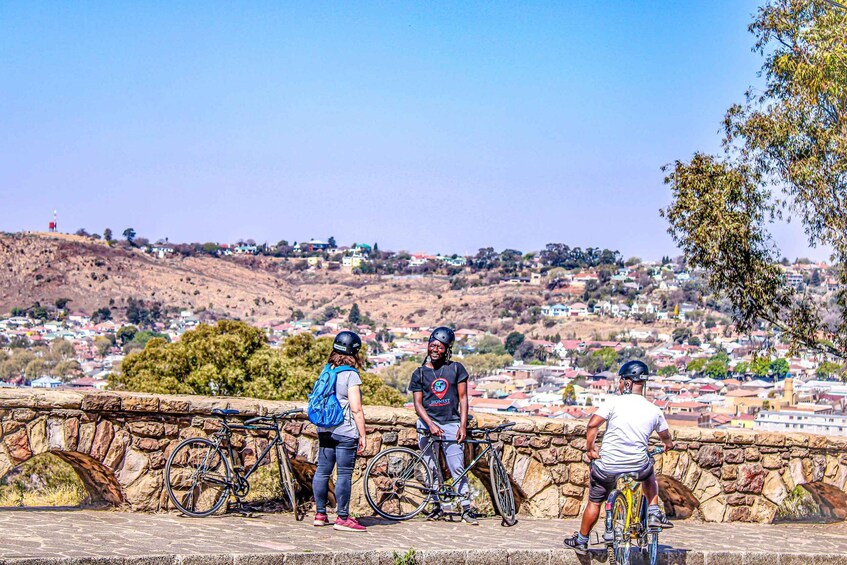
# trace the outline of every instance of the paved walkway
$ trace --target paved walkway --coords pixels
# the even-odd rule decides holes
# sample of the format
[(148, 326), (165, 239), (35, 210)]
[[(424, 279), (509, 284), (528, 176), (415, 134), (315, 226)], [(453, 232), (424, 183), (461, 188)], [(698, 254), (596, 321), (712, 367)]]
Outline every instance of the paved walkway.
[[(572, 551), (561, 549), (562, 536), (575, 530), (575, 520), (540, 520), (524, 518), (513, 528), (503, 528), (496, 519), (483, 519), (479, 528), (460, 523), (412, 521), (403, 523), (388, 523), (370, 519), (361, 520), (370, 526), (367, 533), (338, 533), (329, 528), (313, 528), (309, 522), (296, 523), (289, 514), (262, 514), (252, 518), (235, 515), (195, 519), (173, 514), (150, 514), (85, 510), (0, 510), (0, 564), (34, 561), (38, 563), (135, 563), (171, 565), (253, 565), (258, 563), (328, 565), (366, 563), (374, 565), (396, 564), (392, 551), (418, 550), (416, 564), (543, 565), (590, 562), (588, 558), (578, 560)], [(708, 524), (681, 521), (676, 528), (661, 535), (665, 563), (728, 564), (825, 564), (847, 563), (847, 524), (799, 525)], [(599, 550), (592, 560), (601, 559)]]

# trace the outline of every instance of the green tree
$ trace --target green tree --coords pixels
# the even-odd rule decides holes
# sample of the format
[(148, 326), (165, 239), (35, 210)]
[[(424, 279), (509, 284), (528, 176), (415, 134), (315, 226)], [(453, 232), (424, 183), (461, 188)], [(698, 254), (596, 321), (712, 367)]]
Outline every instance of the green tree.
[(828, 379), (835, 375), (839, 374), (842, 370), (842, 365), (829, 361), (825, 361), (820, 363), (816, 371), (816, 375), (820, 378)]
[(349, 313), (348, 317), (348, 321), (352, 324), (357, 325), (362, 322), (362, 316), (358, 304), (354, 303)]
[(471, 376), (486, 375), (511, 364), (513, 360), (511, 356), (507, 354), (487, 353), (485, 354), (475, 354), (469, 355), (457, 360), (463, 364)]
[(750, 367), (750, 371), (755, 375), (759, 377), (763, 377), (768, 375), (770, 370), (770, 362), (767, 358), (761, 357), (757, 357), (751, 362)]
[(704, 358), (696, 358), (688, 363), (687, 368), (688, 371), (698, 373), (703, 371), (708, 361)]
[(614, 348), (608, 347), (604, 347), (591, 352), (592, 357), (599, 359), (602, 364), (601, 367), (600, 372), (612, 369), (616, 363), (618, 355)]
[(57, 298), (54, 303), (55, 307), (59, 310), (64, 310), (67, 306), (72, 300), (68, 298)]
[(122, 233), (122, 234), (129, 244), (132, 245), (134, 240), (136, 237), (136, 231), (132, 228), (126, 228)]
[(520, 345), (525, 341), (525, 336), (521, 332), (513, 331), (507, 335), (504, 346), (506, 351), (511, 355), (514, 355)]
[(787, 360), (783, 358), (779, 358), (772, 361), (769, 366), (770, 373), (777, 377), (784, 377), (788, 375), (790, 370), (789, 364)]
[[(258, 398), (288, 400), (305, 400), (332, 348), (332, 338), (316, 339), (307, 333), (288, 338), (277, 351), (268, 346), (265, 332), (239, 321), (223, 320), (214, 325), (203, 324), (185, 333), (177, 343), (168, 343), (162, 338), (152, 338), (143, 350), (130, 353), (124, 360), (120, 372), (110, 376), (110, 382), (115, 388), (164, 394), (175, 393), (188, 394), (248, 396)], [(364, 403), (378, 403), (397, 406), (404, 404), (405, 398), (399, 392), (386, 385), (376, 375), (362, 374)]]
[(742, 374), (746, 373), (749, 369), (749, 365), (747, 362), (741, 361), (736, 364), (733, 368), (733, 372), (737, 374)]
[(107, 243), (111, 243), (113, 240), (113, 233), (111, 229), (106, 227), (103, 233), (103, 238)]
[(725, 362), (719, 359), (713, 358), (707, 362), (703, 368), (703, 372), (710, 377), (716, 379), (723, 379), (727, 377), (728, 372), (728, 368)]
[(332, 236), (331, 235), (328, 239), (328, 245), (330, 249), (334, 249), (337, 247), (335, 238)]
[(678, 372), (676, 367), (673, 365), (668, 365), (659, 369), (657, 373), (659, 376), (668, 377), (675, 375)]
[(101, 358), (105, 357), (111, 350), (113, 344), (112, 340), (102, 336), (99, 336), (94, 339), (94, 344), (98, 354)]
[(126, 325), (128, 326), (123, 326), (117, 331), (116, 336), (117, 341), (120, 345), (124, 345), (130, 341), (133, 340), (138, 331), (138, 328), (132, 325)]
[(508, 354), (500, 339), (492, 335), (485, 335), (476, 342), (475, 351), (480, 354), (486, 354), (490, 353), (499, 355)]
[[(805, 346), (843, 359), (847, 354), (847, 222), (847, 88), (847, 10), (838, 9), (826, 0), (772, 0), (759, 10), (749, 28), (756, 40), (755, 50), (765, 58), (760, 74), (766, 80), (763, 88), (751, 89), (744, 104), (733, 105), (724, 117), (725, 144), (723, 157), (698, 154), (689, 162), (676, 162), (665, 167), (674, 202), (661, 214), (669, 220), (671, 234), (691, 267), (704, 269), (710, 288), (730, 301), (736, 328), (745, 333), (764, 321), (782, 330), (794, 347)], [(811, 246), (830, 245), (841, 288), (833, 308), (825, 309), (786, 284), (769, 228), (774, 219), (798, 216)], [(823, 320), (834, 309), (838, 321)]]
[(563, 392), (563, 401), (566, 406), (571, 406), (576, 404), (576, 399), (575, 388), (573, 383), (569, 383), (565, 388)]

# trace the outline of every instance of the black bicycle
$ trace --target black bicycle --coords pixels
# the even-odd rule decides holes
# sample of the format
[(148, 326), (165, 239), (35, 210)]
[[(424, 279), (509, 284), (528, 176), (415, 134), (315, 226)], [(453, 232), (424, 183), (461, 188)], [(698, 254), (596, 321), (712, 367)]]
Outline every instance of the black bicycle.
[[(231, 493), (240, 504), (250, 491), (249, 478), (262, 464), (273, 448), (276, 452), (285, 504), (295, 515), (297, 520), (302, 520), (305, 513), (300, 511), (297, 504), (295, 486), (288, 450), (283, 441), (279, 423), (301, 413), (302, 409), (289, 410), (280, 414), (254, 417), (239, 423), (231, 423), (226, 418), (240, 415), (238, 410), (213, 409), (212, 414), (220, 419), (221, 427), (208, 438), (189, 438), (181, 442), (170, 455), (165, 468), (165, 481), (170, 500), (182, 513), (192, 517), (205, 517), (213, 514), (223, 507)], [(231, 440), (233, 430), (244, 430), (277, 432), (270, 439), (268, 445), (250, 468), (245, 471), (236, 458)]]
[(516, 422), (509, 422), (494, 427), (470, 429), (465, 443), (483, 445), (483, 449), (463, 471), (461, 475), (453, 480), (451, 485), (446, 484), (441, 475), (441, 465), (436, 465), (439, 477), (435, 482), (431, 471), (424, 458), (424, 454), (436, 443), (444, 443), (448, 441), (427, 433), (428, 443), (424, 450), (418, 451), (403, 447), (390, 448), (381, 452), (370, 461), (366, 470), (365, 491), (366, 499), (376, 513), (389, 520), (407, 520), (421, 512), (434, 496), (442, 501), (457, 500), (462, 496), (452, 488), (488, 453), (492, 496), (494, 506), (507, 527), (517, 523), (515, 498), (509, 477), (490, 435), (511, 428)]

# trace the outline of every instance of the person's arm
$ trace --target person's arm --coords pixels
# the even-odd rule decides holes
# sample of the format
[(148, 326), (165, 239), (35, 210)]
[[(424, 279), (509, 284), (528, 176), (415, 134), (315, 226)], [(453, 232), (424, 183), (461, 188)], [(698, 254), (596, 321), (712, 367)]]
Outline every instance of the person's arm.
[(589, 460), (599, 459), (600, 455), (595, 443), (600, 427), (607, 421), (599, 415), (595, 414), (591, 416), (588, 424), (586, 436), (586, 449)]
[(434, 435), (440, 437), (443, 435), (443, 431), (430, 417), (423, 406), (422, 402), (423, 392), (421, 391), (413, 391), (413, 402), (415, 410), (420, 419), (426, 424), (430, 432)]
[(459, 398), (460, 412), (460, 425), (457, 434), (457, 443), (462, 443), (465, 439), (467, 435), (467, 428), (469, 405), (467, 390), (467, 381), (458, 382), (457, 389)]
[(347, 393), (350, 411), (357, 428), (359, 436), (357, 452), (361, 454), (366, 449), (366, 435), (365, 420), (362, 406), (361, 389), (359, 385), (349, 386)]
[(666, 451), (672, 450), (674, 447), (674, 443), (672, 439), (668, 424), (665, 419), (663, 414), (659, 412), (656, 425), (656, 430), (659, 437), (662, 441)]

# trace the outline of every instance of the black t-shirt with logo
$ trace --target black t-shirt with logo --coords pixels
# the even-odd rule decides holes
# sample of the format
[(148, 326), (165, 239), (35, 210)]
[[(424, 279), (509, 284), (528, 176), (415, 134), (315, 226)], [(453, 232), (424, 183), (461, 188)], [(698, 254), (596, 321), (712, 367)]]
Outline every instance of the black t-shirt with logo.
[(409, 387), (410, 392), (423, 392), (422, 404), (430, 418), (439, 424), (455, 423), (461, 421), (457, 385), (468, 380), (469, 374), (461, 363), (455, 362), (450, 362), (437, 369), (424, 366), (417, 368), (413, 373)]

